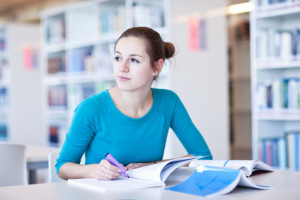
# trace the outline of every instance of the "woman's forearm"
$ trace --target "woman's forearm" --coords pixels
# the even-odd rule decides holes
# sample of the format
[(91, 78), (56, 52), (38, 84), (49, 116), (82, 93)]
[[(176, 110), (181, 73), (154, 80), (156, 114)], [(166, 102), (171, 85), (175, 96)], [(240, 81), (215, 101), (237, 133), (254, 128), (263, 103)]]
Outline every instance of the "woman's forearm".
[(64, 163), (66, 164), (62, 165), (59, 171), (58, 176), (63, 179), (68, 180), (66, 179), (84, 178), (93, 178), (96, 170), (97, 164), (83, 165), (78, 164), (69, 162), (70, 163)]

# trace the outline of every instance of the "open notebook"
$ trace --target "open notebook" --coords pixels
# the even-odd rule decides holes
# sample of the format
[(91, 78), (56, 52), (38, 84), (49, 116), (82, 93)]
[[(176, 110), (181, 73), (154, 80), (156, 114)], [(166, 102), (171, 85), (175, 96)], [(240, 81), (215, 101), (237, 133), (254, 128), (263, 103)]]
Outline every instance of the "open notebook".
[(136, 189), (144, 188), (153, 187), (165, 186), (165, 181), (167, 178), (173, 171), (181, 166), (186, 164), (193, 160), (202, 158), (204, 156), (199, 156), (195, 157), (187, 157), (179, 158), (147, 166), (127, 171), (130, 178), (128, 178), (121, 176), (118, 179), (109, 181), (104, 181), (93, 179), (69, 179), (68, 182), (71, 185), (76, 185), (101, 191), (120, 191)]

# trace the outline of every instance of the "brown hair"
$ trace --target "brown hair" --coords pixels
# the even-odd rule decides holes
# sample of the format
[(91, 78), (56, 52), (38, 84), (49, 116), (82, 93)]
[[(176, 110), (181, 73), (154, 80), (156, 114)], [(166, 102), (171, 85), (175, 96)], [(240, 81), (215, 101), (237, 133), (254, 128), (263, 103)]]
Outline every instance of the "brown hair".
[(134, 27), (128, 29), (124, 32), (121, 35), (116, 42), (115, 47), (120, 39), (124, 37), (131, 37), (131, 36), (140, 38), (146, 41), (146, 52), (149, 53), (151, 66), (154, 68), (154, 64), (157, 60), (162, 59), (164, 60), (173, 57), (175, 53), (175, 48), (173, 44), (169, 42), (164, 42), (161, 37), (159, 33), (152, 29), (147, 27)]

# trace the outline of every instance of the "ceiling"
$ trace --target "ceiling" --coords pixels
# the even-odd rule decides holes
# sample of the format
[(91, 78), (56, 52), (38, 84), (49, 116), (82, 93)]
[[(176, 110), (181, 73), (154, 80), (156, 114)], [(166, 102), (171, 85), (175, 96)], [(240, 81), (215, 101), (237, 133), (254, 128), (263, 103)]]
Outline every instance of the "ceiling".
[(35, 3), (39, 1), (48, 1), (46, 0), (0, 0), (0, 8), (1, 12), (9, 11), (9, 10), (19, 7), (23, 7), (29, 4), (31, 4)]
[(41, 10), (60, 4), (60, 5), (77, 1), (81, 1), (79, 0), (0, 0), (0, 20), (17, 21), (38, 22), (39, 22), (39, 14), (38, 14)]

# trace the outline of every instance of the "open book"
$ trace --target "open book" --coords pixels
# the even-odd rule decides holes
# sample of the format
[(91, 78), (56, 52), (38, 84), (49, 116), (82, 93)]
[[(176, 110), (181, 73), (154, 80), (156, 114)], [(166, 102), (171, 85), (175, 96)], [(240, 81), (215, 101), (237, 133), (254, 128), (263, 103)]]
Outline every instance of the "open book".
[(251, 175), (253, 171), (259, 170), (266, 171), (273, 171), (273, 169), (268, 165), (258, 160), (194, 160), (189, 165), (189, 167), (205, 166), (204, 165), (208, 166), (223, 167), (235, 169), (239, 169), (243, 170), (243, 171), (246, 176), (250, 176)]
[(187, 157), (179, 158), (143, 167), (127, 171), (130, 178), (128, 178), (121, 176), (118, 179), (109, 181), (105, 181), (93, 179), (69, 179), (68, 182), (70, 184), (91, 188), (103, 191), (118, 191), (135, 189), (151, 187), (165, 186), (165, 181), (167, 178), (173, 171), (181, 166), (186, 164), (195, 159), (203, 158), (200, 156), (195, 157)]
[(184, 168), (180, 168), (175, 171), (170, 175), (170, 179), (171, 178), (176, 176), (173, 175), (177, 173), (177, 181), (179, 175), (185, 174), (188, 178), (183, 182), (178, 185), (171, 187), (165, 189), (168, 190), (185, 193), (202, 196), (211, 196), (220, 195), (228, 193), (233, 190), (236, 186), (240, 186), (258, 189), (272, 189), (272, 187), (259, 185), (256, 185), (250, 181), (240, 169), (234, 169), (222, 167), (204, 166), (201, 165), (195, 168), (186, 167)]

